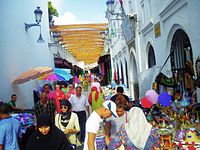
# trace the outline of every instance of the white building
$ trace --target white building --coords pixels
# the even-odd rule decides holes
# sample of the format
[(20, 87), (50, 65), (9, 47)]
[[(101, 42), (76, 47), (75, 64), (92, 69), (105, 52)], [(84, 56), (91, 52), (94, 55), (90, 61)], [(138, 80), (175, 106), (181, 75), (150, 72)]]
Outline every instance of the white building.
[[(27, 108), (31, 108), (34, 102), (33, 99), (33, 89), (37, 87), (42, 83), (37, 80), (33, 80), (23, 84), (17, 85), (12, 85), (13, 80), (22, 73), (27, 71), (35, 67), (45, 66), (54, 67), (53, 56), (50, 52), (48, 47), (49, 35), (48, 10), (47, 0), (36, 0), (32, 1), (22, 0), (16, 1), (10, 0), (0, 1), (0, 16), (2, 20), (0, 28), (0, 45), (1, 49), (0, 54), (0, 68), (1, 72), (0, 79), (0, 88), (1, 90), (0, 95), (0, 99), (5, 101), (9, 101), (12, 94), (14, 93), (18, 96), (17, 105), (18, 107)], [(44, 43), (36, 43), (39, 36), (40, 28), (37, 26), (29, 28), (27, 32), (25, 30), (25, 23), (35, 23), (35, 19), (34, 10), (39, 6), (42, 11), (43, 11), (41, 23), (41, 31), (42, 36), (45, 41)]]
[(128, 72), (129, 60), (129, 53), (128, 48), (125, 41), (122, 31), (121, 26), (123, 19), (122, 14), (122, 10), (120, 9), (120, 5), (119, 1), (115, 1), (114, 7), (115, 13), (118, 15), (114, 15), (110, 14), (107, 10), (106, 17), (108, 20), (109, 25), (108, 38), (110, 40), (109, 43), (110, 43), (109, 45), (111, 57), (112, 73), (113, 79), (115, 73), (117, 74), (118, 82), (120, 82), (123, 84), (127, 85), (128, 88), (129, 86), (129, 79), (128, 81), (129, 76)]
[[(126, 39), (126, 46), (124, 46), (124, 41), (118, 40), (118, 48), (114, 42), (111, 43), (112, 58), (114, 66), (120, 63), (120, 58), (126, 58), (128, 65), (128, 80), (130, 84), (130, 90), (134, 98), (137, 98), (138, 92), (141, 99), (147, 90), (152, 88), (152, 84), (155, 80), (161, 70), (168, 77), (174, 77), (177, 79), (181, 92), (187, 88), (193, 88), (189, 85), (195, 77), (192, 72), (195, 68), (195, 63), (200, 53), (199, 49), (200, 45), (199, 41), (200, 35), (199, 25), (200, 23), (200, 1), (196, 0), (166, 0), (162, 1), (158, 0), (123, 0), (123, 6), (130, 24), (134, 26), (135, 37), (128, 41)], [(120, 74), (120, 70), (124, 70), (126, 64), (122, 62), (122, 68), (119, 64), (119, 75), (121, 79), (122, 77)], [(119, 0), (115, 0), (115, 12), (119, 11), (116, 6), (119, 5)], [(164, 67), (160, 70), (170, 53), (172, 53)], [(128, 26), (123, 30), (124, 36), (129, 36), (126, 32)], [(137, 85), (139, 85), (139, 90), (137, 90)], [(123, 54), (123, 50), (127, 52)]]

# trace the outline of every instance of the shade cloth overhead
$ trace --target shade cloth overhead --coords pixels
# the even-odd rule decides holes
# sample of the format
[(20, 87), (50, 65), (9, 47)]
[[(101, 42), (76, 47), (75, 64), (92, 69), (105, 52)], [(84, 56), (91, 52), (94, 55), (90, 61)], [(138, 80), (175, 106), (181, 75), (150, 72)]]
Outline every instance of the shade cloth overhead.
[(16, 78), (12, 83), (12, 84), (17, 85), (17, 84), (21, 84), (30, 80), (35, 79), (46, 74), (54, 72), (52, 71), (54, 70), (50, 67), (37, 67), (32, 69), (31, 69), (26, 72), (23, 73)]
[(100, 23), (98, 24), (83, 24), (65, 25), (61, 25), (53, 26), (51, 29), (52, 32), (61, 34), (60, 35), (60, 41), (65, 48), (69, 52), (79, 61), (84, 61), (85, 64), (90, 64), (96, 62), (101, 54), (103, 53), (105, 39), (102, 39), (101, 33), (107, 31), (108, 27), (107, 28), (108, 24), (104, 23)]

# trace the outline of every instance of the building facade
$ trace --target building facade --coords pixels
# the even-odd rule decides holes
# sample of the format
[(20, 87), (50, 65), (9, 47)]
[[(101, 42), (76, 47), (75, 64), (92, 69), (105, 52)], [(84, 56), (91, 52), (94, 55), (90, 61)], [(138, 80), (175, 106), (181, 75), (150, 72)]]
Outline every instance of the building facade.
[[(33, 95), (33, 89), (40, 86), (43, 82), (42, 81), (34, 80), (21, 84), (17, 85), (13, 85), (12, 82), (21, 74), (33, 68), (43, 66), (54, 67), (53, 56), (48, 47), (49, 35), (48, 9), (47, 0), (36, 0), (32, 1), (22, 0), (16, 1), (10, 0), (0, 1), (0, 15), (2, 20), (0, 28), (0, 48), (1, 46), (0, 55), (0, 68), (1, 72), (0, 79), (0, 88), (1, 90), (0, 95), (0, 99), (4, 101), (9, 101), (12, 94), (16, 94), (18, 98), (17, 103), (17, 107), (24, 108), (32, 108), (34, 104)], [(36, 23), (35, 20), (34, 10), (39, 6), (42, 11), (43, 11), (42, 18), (40, 23), (41, 27), (41, 35), (45, 42), (43, 43), (38, 43), (37, 40), (39, 36), (40, 32), (40, 28), (37, 26), (32, 27), (25, 31), (25, 23)]]
[[(195, 67), (195, 63), (200, 53), (198, 49), (200, 45), (198, 41), (200, 33), (198, 26), (200, 23), (199, 19), (200, 15), (199, 11), (200, 9), (200, 1), (196, 0), (191, 1), (187, 0), (168, 0), (164, 1), (154, 0), (124, 0), (122, 6), (125, 11), (125, 18), (122, 22), (121, 28), (123, 35), (125, 38), (125, 43), (122, 39), (117, 41), (120, 46), (116, 47), (114, 42), (111, 43), (112, 59), (112, 64), (119, 70), (118, 73), (121, 79), (122, 78), (120, 70), (125, 70), (125, 63), (122, 63), (122, 68), (120, 65), (121, 58), (125, 57), (127, 59), (128, 69), (128, 80), (130, 92), (135, 99), (143, 97), (148, 89), (152, 89), (152, 84), (156, 81), (156, 77), (161, 73), (162, 73), (169, 78), (173, 77), (176, 82), (176, 89), (180, 90), (181, 93), (188, 88), (192, 90), (192, 83), (196, 77)], [(122, 8), (117, 9), (117, 4), (121, 4), (119, 0), (114, 0), (115, 12), (119, 11)], [(127, 32), (133, 32), (133, 35), (131, 39)], [(132, 25), (133, 31), (127, 28)], [(126, 49), (126, 54), (122, 51)], [(129, 24), (124, 27), (123, 24)], [(126, 23), (128, 19), (130, 23)]]

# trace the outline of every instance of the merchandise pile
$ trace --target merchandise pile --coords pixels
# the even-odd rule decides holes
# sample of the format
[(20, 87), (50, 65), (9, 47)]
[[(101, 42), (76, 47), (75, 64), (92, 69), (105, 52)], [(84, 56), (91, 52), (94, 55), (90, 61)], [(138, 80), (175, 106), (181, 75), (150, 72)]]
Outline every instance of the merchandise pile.
[(15, 113), (17, 114), (12, 114), (12, 117), (15, 118), (20, 121), (21, 126), (20, 131), (20, 136), (24, 133), (25, 133), (27, 128), (33, 125), (34, 121), (34, 118), (32, 114), (28, 113)]
[(170, 149), (177, 147), (185, 149), (190, 148), (196, 149), (200, 148), (200, 126), (199, 122), (200, 108), (200, 104), (196, 103), (193, 102), (192, 97), (190, 97), (185, 93), (181, 97), (173, 99), (171, 95), (166, 92), (164, 92), (159, 95), (153, 90), (150, 90), (146, 92), (145, 97), (143, 97), (141, 101), (141, 105), (149, 111), (145, 112), (147, 119), (152, 125), (158, 129), (158, 132), (160, 136), (160, 143), (161, 147), (165, 148), (167, 147)]

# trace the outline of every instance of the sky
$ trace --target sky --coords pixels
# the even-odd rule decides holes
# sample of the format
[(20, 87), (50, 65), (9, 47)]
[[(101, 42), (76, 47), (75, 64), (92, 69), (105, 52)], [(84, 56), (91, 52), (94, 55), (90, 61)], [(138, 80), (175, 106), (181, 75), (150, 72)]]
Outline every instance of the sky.
[(107, 21), (106, 17), (105, 19), (106, 4), (106, 0), (50, 0), (55, 8), (57, 9), (59, 16), (54, 18), (55, 22), (55, 25), (78, 24), (91, 23), (106, 23)]

